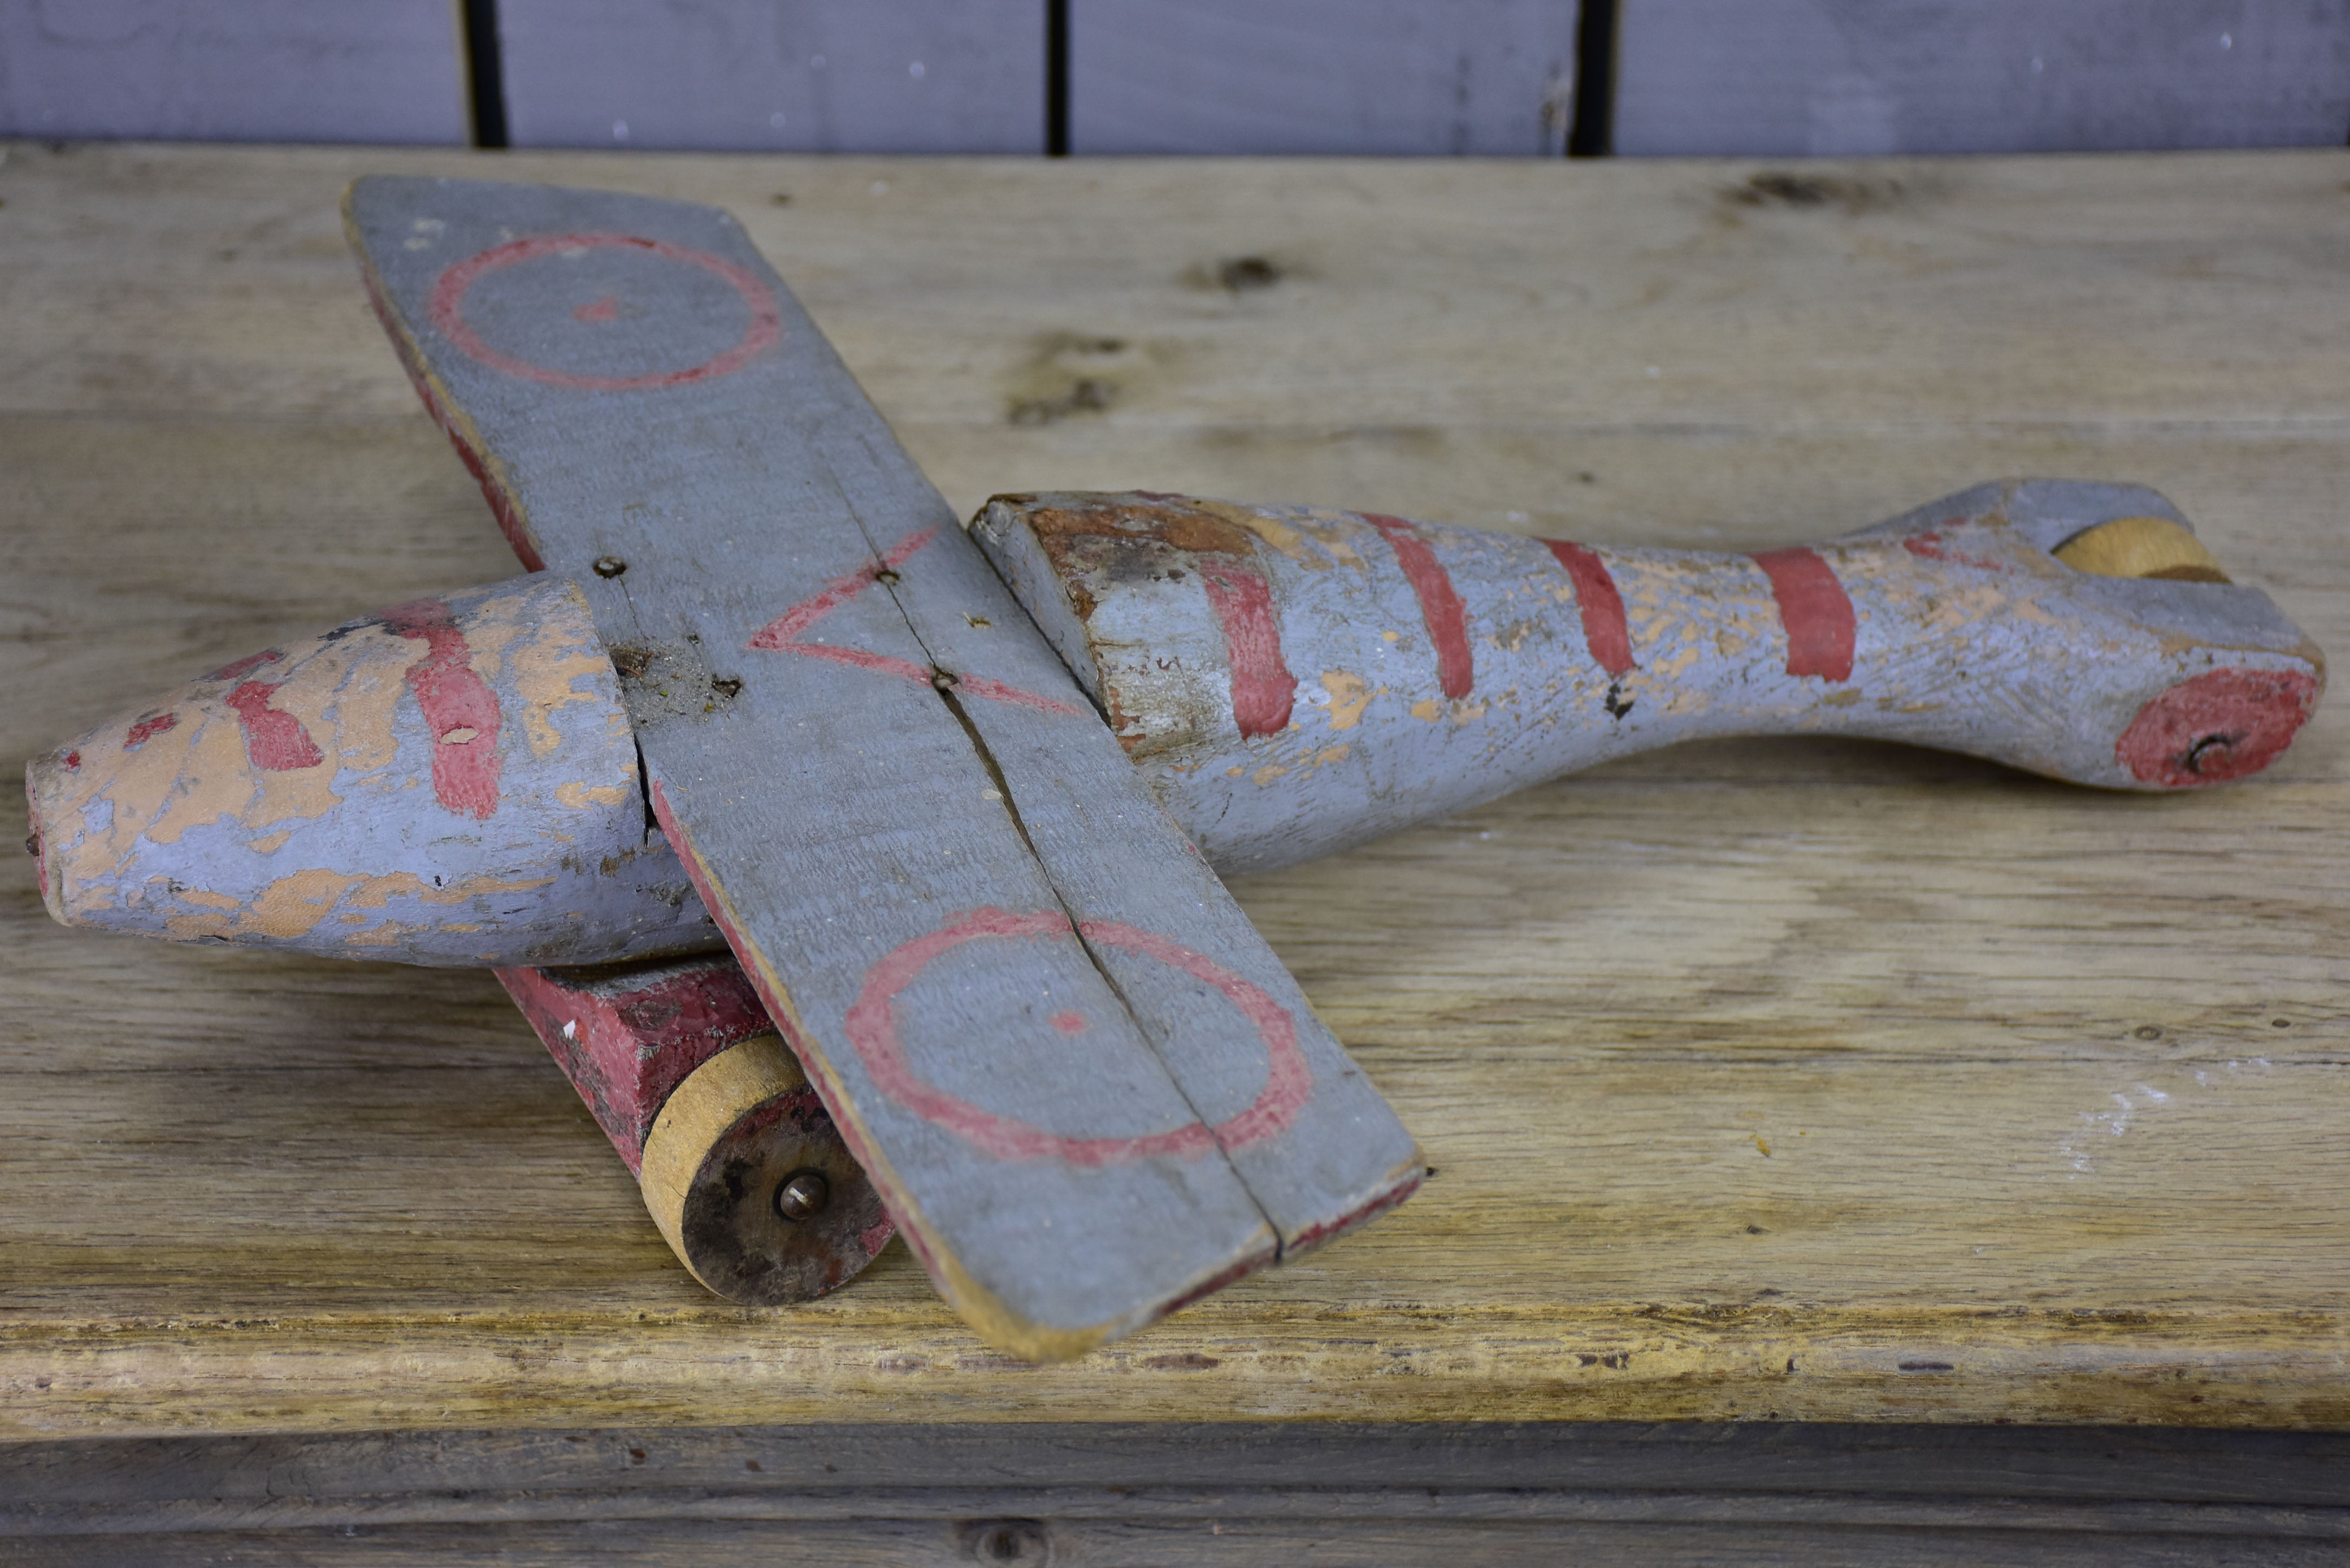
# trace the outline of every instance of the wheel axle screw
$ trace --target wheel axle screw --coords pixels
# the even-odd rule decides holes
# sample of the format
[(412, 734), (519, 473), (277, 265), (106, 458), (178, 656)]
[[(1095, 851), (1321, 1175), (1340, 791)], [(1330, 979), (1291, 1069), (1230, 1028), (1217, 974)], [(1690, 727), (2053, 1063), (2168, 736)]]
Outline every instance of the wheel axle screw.
[(779, 1217), (787, 1221), (797, 1222), (811, 1217), (825, 1209), (829, 1198), (828, 1182), (819, 1171), (808, 1170), (794, 1174), (778, 1186), (775, 1198), (775, 1207)]

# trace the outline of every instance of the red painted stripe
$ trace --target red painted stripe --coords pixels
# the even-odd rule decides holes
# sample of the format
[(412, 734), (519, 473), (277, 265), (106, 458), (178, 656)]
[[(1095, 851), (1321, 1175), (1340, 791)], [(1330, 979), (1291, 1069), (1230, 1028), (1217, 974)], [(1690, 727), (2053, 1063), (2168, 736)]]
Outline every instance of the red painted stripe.
[(1038, 711), (1070, 716), (1079, 716), (1086, 711), (1070, 704), (1018, 688), (990, 677), (963, 673), (954, 680), (956, 691), (983, 699), (1030, 707)]
[(1572, 580), (1588, 652), (1610, 677), (1620, 677), (1636, 668), (1630, 645), (1627, 618), (1621, 595), (1607, 567), (1596, 552), (1581, 545), (1565, 541), (1542, 540)]
[(866, 1141), (852, 1106), (843, 1096), (822, 1055), (812, 1048), (800, 1033), (788, 992), (771, 982), (758, 961), (760, 954), (733, 924), (731, 905), (712, 878), (692, 839), (677, 820), (660, 777), (650, 777), (649, 799), (656, 819), (703, 905), (743, 969), (779, 1033), (796, 1056), (846, 1147), (867, 1174), (910, 1249), (934, 1281), (941, 1277), (936, 1258), (922, 1233), (906, 1224), (901, 1217), (907, 1206), (886, 1165)]
[[(954, 1133), (984, 1155), (1005, 1161), (1045, 1159), (1087, 1168), (1146, 1159), (1195, 1158), (1213, 1148), (1236, 1150), (1276, 1135), (1291, 1126), (1312, 1095), (1312, 1072), (1296, 1043), (1295, 1019), (1262, 989), (1161, 935), (1118, 921), (1087, 921), (1075, 929), (1058, 909), (1023, 915), (984, 907), (900, 945), (874, 964), (844, 1020), (844, 1030), (878, 1089), (918, 1116)], [(1138, 1136), (1088, 1137), (1057, 1134), (978, 1106), (928, 1083), (912, 1065), (899, 1031), (894, 1003), (939, 957), (971, 941), (1078, 936), (1098, 946), (1133, 951), (1184, 972), (1218, 990), (1257, 1029), (1267, 1054), (1267, 1085), (1250, 1106), (1212, 1127), (1197, 1120), (1163, 1131)]]
[(361, 268), (369, 301), (429, 414), (442, 429), (491, 506), (495, 522), (527, 571), (545, 570), (545, 563), (530, 535), (526, 521), (515, 500), (493, 476), (482, 454), (473, 448), (452, 412), (442, 404), (411, 340), (383, 292), (372, 268)]
[[(633, 391), (679, 387), (728, 375), (775, 347), (781, 336), (780, 310), (773, 293), (749, 270), (712, 254), (637, 235), (598, 233), (534, 235), (515, 240), (451, 265), (436, 281), (426, 304), (432, 322), (450, 341), (473, 358), (505, 374), (566, 389), (600, 392)], [(462, 307), (468, 290), (483, 274), (520, 264), (588, 250), (613, 250), (652, 254), (706, 272), (733, 286), (749, 310), (743, 337), (733, 347), (701, 364), (679, 369), (629, 377), (587, 376), (536, 364), (492, 348), (466, 319)], [(618, 315), (616, 301), (609, 315), (578, 314), (582, 321), (609, 320)]]
[(177, 721), (176, 712), (167, 712), (142, 719), (130, 727), (123, 747), (125, 751), (134, 750), (156, 734), (167, 732), (176, 727)]
[(1437, 653), (1440, 688), (1449, 699), (1465, 698), (1473, 686), (1473, 659), (1467, 638), (1464, 607), (1440, 561), (1408, 522), (1392, 516), (1365, 514), (1365, 520), (1379, 530), (1394, 552), (1419, 600), (1424, 622)]
[(282, 652), (275, 649), (268, 649), (233, 661), (203, 677), (207, 680), (236, 680), (264, 664), (277, 662), (283, 658)]
[(1347, 1214), (1313, 1226), (1290, 1241), (1284, 1249), (1284, 1261), (1294, 1258), (1346, 1231), (1394, 1209), (1411, 1198), (1421, 1187), (1426, 1174), (1425, 1170), (1414, 1172), (1396, 1185)]
[[(422, 599), (390, 608), (380, 617), (386, 627), (400, 636), (426, 642), (427, 655), (408, 668), (405, 681), (417, 699), (433, 742), (432, 767), (435, 797), (444, 808), (487, 820), (497, 810), (502, 763), (496, 746), (502, 714), (496, 694), (471, 667), (471, 651), (447, 605), (437, 599)], [(443, 738), (469, 729), (473, 734), (452, 742)]]
[(246, 680), (227, 696), (226, 702), (238, 714), (244, 735), (249, 763), (265, 771), (293, 771), (319, 765), (325, 758), (296, 716), (268, 707), (276, 685)]
[[(932, 670), (904, 659), (847, 646), (805, 642), (799, 639), (825, 617), (877, 584), (883, 570), (894, 571), (936, 538), (941, 531), (935, 526), (908, 535), (884, 556), (882, 562), (831, 580), (815, 594), (796, 603), (753, 635), (747, 645), (752, 649), (797, 654), (868, 670), (929, 686), (933, 680)], [(1045, 711), (1075, 716), (1084, 710), (989, 678), (963, 672), (955, 679), (956, 689), (972, 696), (1032, 707)]]
[(1290, 722), (1297, 680), (1285, 664), (1269, 587), (1263, 576), (1253, 565), (1211, 556), (1201, 567), (1202, 580), (1223, 636), (1232, 672), (1230, 681), (1232, 708), (1243, 738), (1251, 739), (1282, 732)]
[(2194, 787), (2246, 776), (2262, 769), (2287, 748), (2315, 706), (2321, 689), (2317, 680), (2303, 671), (2230, 668), (2206, 672), (2179, 682), (2146, 703), (2116, 742), (2116, 757), (2144, 783), (2172, 788)]
[(719, 1053), (773, 1027), (747, 977), (731, 956), (716, 956), (646, 987), (625, 989), (577, 979), (578, 971), (510, 967), (494, 972), (558, 1063), (631, 1171), (639, 1169), (643, 1147), (662, 1104), (688, 1075)]
[(1835, 683), (1849, 680), (1853, 668), (1856, 626), (1853, 604), (1832, 570), (1812, 549), (1797, 547), (1755, 554), (1752, 557), (1770, 579), (1781, 619), (1788, 639), (1787, 673), (1793, 676), (1818, 676)]
[(868, 566), (831, 580), (815, 594), (795, 604), (751, 637), (748, 647), (760, 650), (811, 652), (798, 639), (824, 617), (873, 586), (882, 569), (894, 570), (935, 539), (940, 530), (935, 526), (909, 535), (886, 554), (880, 566)]

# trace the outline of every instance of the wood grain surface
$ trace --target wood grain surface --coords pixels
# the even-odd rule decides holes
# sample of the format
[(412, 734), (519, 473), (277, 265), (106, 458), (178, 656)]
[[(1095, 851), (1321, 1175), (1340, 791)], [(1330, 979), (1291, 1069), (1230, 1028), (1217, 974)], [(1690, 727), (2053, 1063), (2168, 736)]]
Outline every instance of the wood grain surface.
[(1652, 1568), (1737, 1562), (1914, 1568), (1925, 1563), (2334, 1564), (2350, 1537), (2350, 1434), (1834, 1424), (1038, 1422), (952, 1428), (899, 1425), (271, 1435), (0, 1445), (0, 1532), (14, 1563), (381, 1563), (388, 1552), (452, 1563), (743, 1563), (816, 1557), (828, 1563), (1080, 1563), (1089, 1564), (1425, 1563), (1452, 1553), (1482, 1565), (1594, 1560)]
[[(168, 948), (52, 928), (22, 859), (7, 887), (0, 1096), (0, 1422), (10, 1435), (757, 1420), (1835, 1418), (2350, 1426), (2350, 1040), (2339, 832), (2350, 758), (2338, 712), (2324, 709), (2274, 769), (2222, 794), (2125, 799), (1866, 742), (1711, 742), (1628, 760), (1235, 890), (1314, 1003), (1420, 1137), (1438, 1176), (1391, 1220), (1093, 1356), (1042, 1371), (1006, 1363), (958, 1326), (901, 1251), (811, 1307), (754, 1313), (712, 1303), (671, 1260), (609, 1147), (489, 976)], [(341, 247), (334, 201), (358, 173), (484, 171), (722, 202), (741, 215), (959, 514), (1006, 489), (1139, 488), (1298, 501), (1606, 544), (1757, 550), (1837, 534), (1997, 472), (2145, 483), (2178, 503), (2237, 581), (2262, 587), (2324, 647), (2350, 644), (2340, 520), (2350, 161), (2336, 153), (1830, 166), (937, 163), (15, 146), (0, 167), (0, 605), (18, 670), (0, 722), (12, 763), (215, 662), (370, 608), (509, 575), (511, 562), (379, 338)]]

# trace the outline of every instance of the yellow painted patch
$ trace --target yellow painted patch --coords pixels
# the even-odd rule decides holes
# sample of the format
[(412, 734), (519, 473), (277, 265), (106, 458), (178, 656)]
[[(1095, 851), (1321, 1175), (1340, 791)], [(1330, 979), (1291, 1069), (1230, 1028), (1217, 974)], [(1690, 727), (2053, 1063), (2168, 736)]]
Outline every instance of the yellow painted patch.
[(1409, 712), (1415, 717), (1430, 722), (1436, 722), (1444, 717), (1444, 705), (1440, 700), (1431, 698), (1424, 700), (1411, 706)]
[[(589, 609), (576, 586), (567, 584), (561, 596), (539, 600), (540, 623), (536, 634), (515, 653), (515, 688), (524, 701), (522, 722), (534, 756), (544, 757), (555, 750), (562, 738), (549, 717), (557, 709), (571, 703), (597, 701), (598, 687), (617, 679), (596, 636)], [(626, 732), (626, 715), (616, 707), (613, 732)], [(590, 682), (588, 690), (579, 689), (583, 677)]]
[[(220, 702), (200, 701), (195, 688), (183, 688), (156, 706), (178, 713), (178, 722), (130, 752), (124, 749), (130, 726), (139, 715), (125, 715), (83, 734), (64, 749), (35, 760), (26, 776), (37, 815), (46, 826), (53, 910), (69, 924), (114, 906), (117, 878), (132, 869), (143, 836), (169, 843), (188, 828), (234, 815), (252, 798), (253, 785), (238, 721)], [(78, 753), (81, 765), (68, 770), (61, 759)], [(202, 689), (216, 698), (223, 688), (213, 683)]]
[[(556, 878), (505, 879), (484, 876), (437, 888), (411, 872), (400, 872), (375, 877), (311, 867), (276, 880), (248, 904), (218, 894), (182, 892), (180, 898), (207, 906), (213, 912), (170, 917), (165, 923), (170, 936), (181, 940), (244, 938), (290, 943), (309, 936), (329, 918), (345, 926), (366, 927), (370, 917), (363, 911), (385, 909), (394, 896), (412, 896), (432, 904), (453, 905), (477, 896), (527, 891), (548, 885)], [(404, 936), (427, 929), (421, 926), (386, 922), (338, 935), (343, 945), (374, 948), (396, 946)]]
[(240, 934), (253, 934), (288, 941), (308, 934), (332, 911), (346, 891), (364, 877), (312, 867), (274, 881), (255, 898), (238, 922)]
[(1309, 569), (1327, 569), (1330, 563), (1322, 553), (1308, 546), (1305, 535), (1283, 521), (1266, 515), (1252, 508), (1223, 502), (1201, 500), (1194, 503), (1199, 509), (1253, 533), (1286, 557)]
[[(399, 740), (395, 732), (409, 668), (430, 655), (423, 639), (400, 637), (380, 626), (368, 626), (342, 638), (317, 662), (317, 675), (332, 685), (335, 694), (330, 712), (332, 733), (313, 735), (323, 750), (331, 750), (349, 774), (369, 774), (392, 765)], [(300, 670), (305, 679), (310, 674), (311, 661), (306, 660)]]
[(1329, 670), (1321, 673), (1320, 681), (1329, 698), (1329, 727), (1336, 732), (1353, 728), (1358, 722), (1372, 695), (1363, 678), (1344, 670)]
[(1367, 570), (1365, 557), (1354, 547), (1353, 539), (1366, 532), (1364, 524), (1352, 514), (1315, 508), (1297, 524), (1312, 535), (1337, 564), (1360, 571)]
[(626, 787), (618, 785), (588, 785), (574, 781), (558, 785), (556, 797), (562, 805), (574, 810), (587, 810), (594, 807), (618, 805), (627, 798), (629, 793)]
[(225, 912), (167, 917), (164, 923), (168, 937), (173, 940), (192, 941), (211, 938), (228, 938), (235, 932), (236, 921)]
[(504, 667), (504, 650), (520, 636), (539, 636), (537, 596), (532, 590), (537, 585), (530, 585), (518, 590), (480, 601), (463, 612), (462, 625), (470, 667), (484, 682), (494, 686)]

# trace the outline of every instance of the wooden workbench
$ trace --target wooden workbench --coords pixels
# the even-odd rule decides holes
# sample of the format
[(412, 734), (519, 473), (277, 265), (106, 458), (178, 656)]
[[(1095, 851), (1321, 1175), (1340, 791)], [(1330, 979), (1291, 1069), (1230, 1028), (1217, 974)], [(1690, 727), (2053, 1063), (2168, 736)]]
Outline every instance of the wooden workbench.
[[(1437, 1175), (1419, 1199), (1366, 1231), (1070, 1366), (1031, 1369), (983, 1348), (896, 1247), (849, 1290), (794, 1311), (740, 1310), (706, 1295), (670, 1257), (611, 1149), (488, 975), (181, 949), (62, 930), (44, 919), (26, 857), (0, 874), (0, 1438), (53, 1458), (57, 1440), (736, 1428), (945, 1430), (981, 1423), (1279, 1424), (1527, 1422), (2084, 1423), (2350, 1428), (2350, 724), (2338, 700), (2268, 774), (2198, 798), (2116, 797), (1898, 747), (1773, 741), (1704, 745), (1614, 765), (1237, 891), (1318, 1008), (1421, 1138)], [(10, 652), (0, 763), (271, 640), (516, 568), (370, 317), (338, 226), (337, 196), (360, 172), (443, 172), (608, 186), (725, 204), (740, 216), (959, 510), (1000, 489), (1132, 487), (1331, 504), (1589, 540), (1753, 548), (1838, 534), (1985, 478), (2024, 473), (2150, 483), (2182, 505), (2239, 580), (2263, 587), (2328, 649), (2350, 649), (2350, 159), (2339, 153), (1903, 161), (1766, 171), (1717, 163), (883, 161), (11, 145), (0, 165), (0, 628)]]

